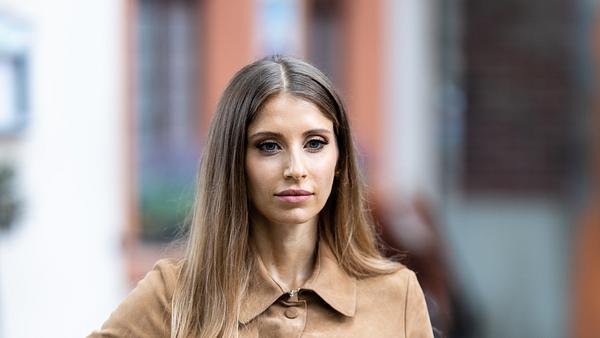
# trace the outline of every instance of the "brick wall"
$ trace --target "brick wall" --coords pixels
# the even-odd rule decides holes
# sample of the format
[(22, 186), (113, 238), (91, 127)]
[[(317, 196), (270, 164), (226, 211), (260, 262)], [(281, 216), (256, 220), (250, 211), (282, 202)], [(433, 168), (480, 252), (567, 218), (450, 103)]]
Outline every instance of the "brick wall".
[(467, 190), (473, 192), (496, 192), (551, 193), (561, 191), (568, 168), (570, 121), (573, 110), (572, 56), (570, 44), (574, 39), (570, 38), (575, 21), (570, 13), (575, 2), (564, 0), (508, 0), (504, 1), (486, 0), (470, 0), (464, 2), (464, 30), (463, 53), (465, 60), (465, 85), (467, 106), (465, 121), (464, 183)]

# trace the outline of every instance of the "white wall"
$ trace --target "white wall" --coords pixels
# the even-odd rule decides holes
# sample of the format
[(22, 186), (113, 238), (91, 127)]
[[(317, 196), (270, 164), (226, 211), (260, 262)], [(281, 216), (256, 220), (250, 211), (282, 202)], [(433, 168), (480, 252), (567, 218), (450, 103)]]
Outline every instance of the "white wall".
[(0, 9), (21, 15), (30, 21), (33, 30), (32, 49), (31, 90), (32, 108), (29, 126), (20, 141), (19, 170), (26, 210), (21, 220), (10, 232), (0, 234), (0, 337), (81, 337), (98, 327), (120, 300), (125, 289), (118, 244), (124, 222), (123, 163), (125, 137), (122, 97), (123, 89), (122, 78), (122, 20), (123, 2), (116, 0), (90, 1), (64, 0), (43, 1), (1, 0)]
[(386, 171), (383, 176), (387, 186), (395, 197), (401, 199), (421, 193), (430, 200), (437, 201), (440, 192), (439, 173), (439, 146), (437, 141), (439, 112), (438, 104), (439, 100), (437, 77), (439, 73), (437, 59), (438, 51), (436, 5), (438, 1), (428, 0), (384, 0), (383, 28), (384, 84), (384, 108), (383, 121), (385, 140), (383, 154), (391, 154), (385, 158), (382, 166)]

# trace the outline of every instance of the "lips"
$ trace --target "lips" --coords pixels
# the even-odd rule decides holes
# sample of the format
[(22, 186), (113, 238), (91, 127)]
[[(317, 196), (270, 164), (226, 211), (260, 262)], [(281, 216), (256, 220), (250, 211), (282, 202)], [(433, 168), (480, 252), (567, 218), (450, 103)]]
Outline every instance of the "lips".
[(308, 191), (299, 189), (288, 189), (275, 194), (276, 198), (282, 201), (290, 203), (297, 203), (305, 201), (312, 197), (314, 194)]
[(287, 189), (289, 190), (285, 190), (274, 195), (277, 196), (306, 196), (314, 194), (310, 192), (305, 190), (297, 189)]

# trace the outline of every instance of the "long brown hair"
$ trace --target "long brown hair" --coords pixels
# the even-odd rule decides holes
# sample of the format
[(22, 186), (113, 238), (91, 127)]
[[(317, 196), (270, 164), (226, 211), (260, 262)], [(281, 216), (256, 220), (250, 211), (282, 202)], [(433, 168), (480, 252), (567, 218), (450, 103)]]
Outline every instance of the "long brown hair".
[(364, 203), (363, 185), (357, 164), (353, 141), (345, 109), (333, 86), (323, 73), (306, 62), (292, 57), (270, 56), (248, 65), (235, 74), (222, 95), (210, 127), (198, 176), (197, 195), (192, 215), (186, 252), (172, 304), (171, 338), (196, 337), (237, 337), (239, 308), (253, 262), (249, 248), (249, 205), (245, 172), (245, 156), (247, 127), (269, 98), (280, 93), (287, 93), (314, 103), (333, 123), (339, 151), (336, 176), (330, 196), (319, 217), (319, 236), (330, 246), (340, 265), (350, 275), (361, 278), (387, 273), (396, 270), (398, 266), (382, 258), (377, 247), (377, 242), (370, 215)]

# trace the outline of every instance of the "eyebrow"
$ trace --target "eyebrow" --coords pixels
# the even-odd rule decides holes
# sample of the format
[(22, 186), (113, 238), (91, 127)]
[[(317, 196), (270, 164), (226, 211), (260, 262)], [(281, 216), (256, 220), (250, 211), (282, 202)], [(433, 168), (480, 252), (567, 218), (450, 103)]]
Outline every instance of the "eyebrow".
[[(277, 132), (265, 131), (260, 131), (251, 135), (249, 138), (254, 138), (259, 136), (280, 137), (282, 136), (282, 134)], [(332, 131), (328, 129), (312, 129), (304, 132), (302, 136), (306, 136), (314, 134), (332, 134)]]

